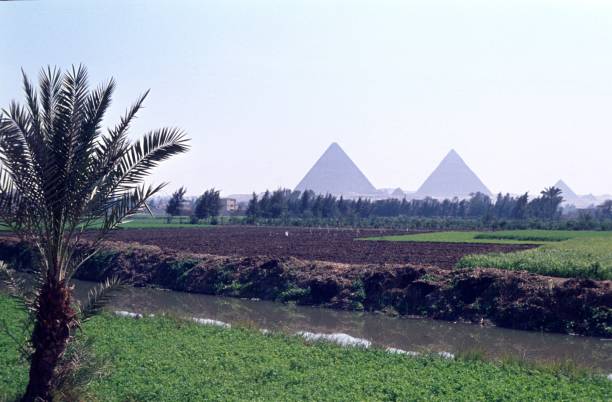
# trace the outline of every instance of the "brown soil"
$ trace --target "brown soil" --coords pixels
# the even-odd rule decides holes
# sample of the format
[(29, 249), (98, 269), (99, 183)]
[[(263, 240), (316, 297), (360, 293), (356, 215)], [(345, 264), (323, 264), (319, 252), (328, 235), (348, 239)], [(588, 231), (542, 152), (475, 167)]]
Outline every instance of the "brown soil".
[(396, 242), (384, 241), (359, 241), (355, 238), (405, 233), (401, 232), (379, 229), (354, 230), (350, 229), (329, 229), (287, 228), (242, 226), (223, 226), (214, 228), (158, 229), (133, 229), (116, 231), (111, 235), (112, 240), (158, 246), (164, 250), (174, 250), (228, 256), (242, 256), (246, 257), (265, 256), (276, 258), (291, 257), (307, 260), (314, 260), (358, 264), (368, 263), (375, 264), (389, 263), (431, 265), (445, 269), (452, 269), (463, 255), (496, 252), (508, 252), (535, 247), (534, 245), (512, 245), (457, 243)]

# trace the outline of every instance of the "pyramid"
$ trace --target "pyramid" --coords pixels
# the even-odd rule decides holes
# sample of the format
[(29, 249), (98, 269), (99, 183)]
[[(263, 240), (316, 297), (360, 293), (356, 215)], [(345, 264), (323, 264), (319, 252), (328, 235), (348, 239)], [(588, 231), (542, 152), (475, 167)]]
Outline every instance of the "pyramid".
[(337, 143), (332, 143), (296, 187), (295, 190), (300, 191), (311, 190), (318, 194), (351, 195), (364, 195), (376, 193), (376, 189), (350, 158)]
[(421, 186), (417, 192), (418, 196), (428, 196), (438, 198), (468, 197), (470, 194), (478, 192), (491, 196), (491, 193), (483, 183), (454, 150), (451, 150)]
[(399, 187), (395, 189), (391, 194), (392, 197), (401, 199), (405, 197), (405, 192)]
[(553, 186), (560, 189), (565, 202), (569, 202), (571, 203), (579, 201), (580, 197), (562, 180), (560, 180)]

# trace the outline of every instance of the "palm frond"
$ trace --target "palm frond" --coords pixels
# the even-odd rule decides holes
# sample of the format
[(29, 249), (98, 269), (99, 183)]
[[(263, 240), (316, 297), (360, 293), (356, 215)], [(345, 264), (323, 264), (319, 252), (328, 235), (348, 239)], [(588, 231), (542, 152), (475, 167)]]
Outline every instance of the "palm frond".
[[(150, 132), (123, 152), (114, 168), (103, 180), (100, 184), (95, 195), (91, 201), (89, 210), (95, 214), (107, 210), (110, 201), (111, 205), (119, 202), (126, 203), (126, 195), (133, 194), (142, 180), (161, 162), (176, 154), (184, 152), (189, 149), (185, 135), (181, 130), (174, 128), (167, 128)], [(149, 194), (149, 197), (158, 191), (161, 187)]]
[(53, 400), (67, 401), (86, 400), (94, 399), (89, 394), (87, 387), (93, 380), (103, 378), (109, 373), (110, 361), (99, 357), (94, 353), (92, 338), (88, 338), (82, 339), (78, 338), (69, 343), (66, 351), (59, 362), (54, 380), (54, 389)]
[(0, 260), (0, 275), (2, 278), (9, 295), (18, 299), (23, 300), (25, 295), (26, 291), (23, 280), (18, 279), (14, 276), (12, 271), (8, 269), (7, 264)]
[(101, 139), (96, 150), (94, 167), (98, 175), (96, 184), (101, 181), (113, 170), (116, 164), (128, 145), (127, 136), (128, 130), (132, 121), (136, 116), (138, 112), (141, 108), (149, 92), (147, 91), (141, 95), (133, 105), (126, 111), (125, 115), (121, 117), (120, 123), (116, 125), (113, 129), (109, 129), (107, 135), (101, 137)]
[(122, 281), (117, 277), (106, 278), (106, 281), (98, 285), (89, 291), (87, 301), (80, 309), (80, 320), (83, 322), (100, 313), (104, 307), (110, 302), (114, 293), (121, 289), (124, 285)]
[(6, 323), (4, 320), (0, 320), (0, 328), (8, 338), (12, 340), (23, 359), (26, 360), (31, 356), (31, 346), (26, 335), (31, 331), (32, 324), (38, 307), (37, 293), (28, 292), (23, 280), (16, 278), (13, 273), (4, 262), (0, 262), (0, 274), (10, 297), (20, 304), (28, 314), (28, 318), (24, 320), (21, 326), (19, 335), (15, 334)]
[(41, 69), (39, 76), (40, 97), (40, 101), (42, 109), (42, 118), (44, 130), (45, 142), (51, 141), (49, 137), (52, 132), (56, 115), (56, 109), (57, 101), (61, 88), (62, 78), (61, 70), (57, 68), (52, 69), (49, 65), (46, 69)]
[(140, 140), (131, 145), (122, 156), (115, 171), (115, 179), (112, 188), (121, 190), (132, 186), (139, 183), (161, 162), (176, 154), (186, 152), (189, 148), (187, 144), (187, 140), (183, 131), (176, 128), (165, 128), (154, 131), (148, 133)]
[(26, 101), (28, 106), (30, 118), (30, 124), (33, 131), (36, 136), (40, 135), (42, 128), (39, 103), (38, 96), (34, 87), (28, 78), (23, 69), (22, 70), (22, 76), (24, 91), (26, 95)]
[(0, 262), (0, 275), (10, 296), (20, 303), (27, 312), (32, 320), (38, 308), (38, 297), (41, 277), (37, 275), (34, 276), (34, 282), (29, 290), (25, 284), (25, 280), (15, 277), (13, 269), (11, 271), (4, 262)]
[[(25, 109), (13, 101), (8, 110), (3, 110), (5, 117), (0, 124), (0, 159), (7, 170), (13, 174), (16, 183), (25, 190), (39, 191), (40, 187), (39, 175), (42, 170), (34, 153), (31, 145), (32, 137), (29, 123), (30, 119)], [(35, 185), (35, 189), (30, 187)]]
[(109, 130), (109, 137), (111, 140), (119, 138), (125, 138), (125, 134), (126, 135), (132, 121), (136, 116), (139, 110), (140, 110), (150, 91), (148, 89), (145, 93), (141, 95), (131, 107), (126, 111), (125, 115), (120, 118), (120, 123), (115, 126), (112, 130)]
[(89, 200), (89, 196), (95, 188), (98, 172), (95, 159), (95, 153), (98, 146), (99, 131), (102, 120), (110, 104), (115, 85), (112, 78), (108, 83), (92, 91), (86, 99), (84, 117), (79, 133), (74, 142), (74, 153), (66, 186), (69, 191), (65, 200), (67, 219), (72, 223), (78, 222)]

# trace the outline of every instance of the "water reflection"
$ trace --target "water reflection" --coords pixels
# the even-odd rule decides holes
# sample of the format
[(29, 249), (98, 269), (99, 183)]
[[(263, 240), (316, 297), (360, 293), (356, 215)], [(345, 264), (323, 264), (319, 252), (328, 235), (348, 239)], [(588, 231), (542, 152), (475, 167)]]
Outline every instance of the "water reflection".
[[(246, 325), (289, 333), (304, 331), (324, 333), (343, 332), (355, 337), (368, 339), (375, 345), (414, 351), (448, 352), (455, 353), (468, 350), (478, 350), (493, 358), (507, 356), (522, 357), (532, 361), (554, 361), (571, 360), (582, 366), (601, 369), (607, 372), (612, 371), (612, 340), (603, 340), (596, 338), (512, 330), (441, 321), (420, 319), (394, 318), (379, 314), (340, 311), (328, 309), (288, 305), (278, 303), (237, 299), (144, 288), (127, 288), (117, 296), (109, 307), (113, 309), (133, 311), (146, 314), (167, 312), (182, 316), (214, 319), (232, 324)], [(75, 281), (77, 297), (82, 297), (94, 283)]]

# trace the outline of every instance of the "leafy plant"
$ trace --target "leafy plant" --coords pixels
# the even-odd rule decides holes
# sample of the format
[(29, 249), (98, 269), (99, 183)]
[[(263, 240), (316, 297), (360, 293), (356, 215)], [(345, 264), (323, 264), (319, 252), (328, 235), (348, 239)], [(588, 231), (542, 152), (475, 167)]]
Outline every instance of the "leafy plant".
[(608, 232), (598, 236), (580, 236), (567, 241), (550, 243), (535, 249), (508, 253), (498, 253), (464, 256), (457, 264), (457, 268), (472, 268), (479, 267), (515, 270), (524, 270), (538, 274), (562, 277), (569, 277), (588, 278), (598, 280), (612, 279), (612, 235)]
[[(50, 67), (41, 71), (37, 90), (24, 72), (25, 107), (13, 101), (0, 115), (0, 220), (23, 240), (32, 244), (40, 260), (35, 299), (32, 305), (34, 325), (30, 340), (33, 352), (30, 358), (29, 381), (23, 401), (50, 400), (56, 390), (60, 364), (82, 318), (75, 306), (69, 281), (75, 271), (97, 251), (104, 237), (125, 219), (137, 213), (148, 210), (147, 201), (165, 185), (147, 186), (142, 182), (159, 163), (188, 149), (186, 138), (180, 129), (164, 128), (147, 133), (139, 141), (130, 142), (127, 131), (149, 92), (142, 95), (113, 128), (104, 133), (101, 128), (104, 116), (111, 102), (116, 83), (112, 79), (93, 90), (89, 88), (86, 67), (73, 67), (64, 73)], [(94, 229), (91, 252), (77, 256), (76, 247), (84, 231)]]
[[(530, 364), (516, 358), (497, 362), (477, 352), (459, 354), (452, 360), (425, 353), (420, 356), (392, 354), (378, 348), (347, 348), (324, 342), (305, 343), (304, 339), (273, 332), (262, 334), (256, 329), (246, 329), (233, 325), (230, 329), (202, 325), (168, 316), (159, 316), (137, 320), (102, 314), (84, 324), (99, 359), (112, 364), (112, 371), (107, 375), (97, 377), (88, 389), (92, 399), (121, 402), (130, 401), (271, 400), (295, 401), (310, 400), (316, 395), (329, 400), (490, 401), (520, 400), (549, 401), (572, 400), (598, 401), (610, 400), (612, 385), (603, 375), (578, 371), (561, 364)], [(27, 369), (14, 359), (14, 350), (7, 348), (0, 356), (0, 395), (14, 396), (23, 383)], [(0, 309), (9, 319), (9, 325), (15, 325), (19, 317), (13, 303), (0, 295)], [(0, 332), (0, 348), (6, 339)]]

